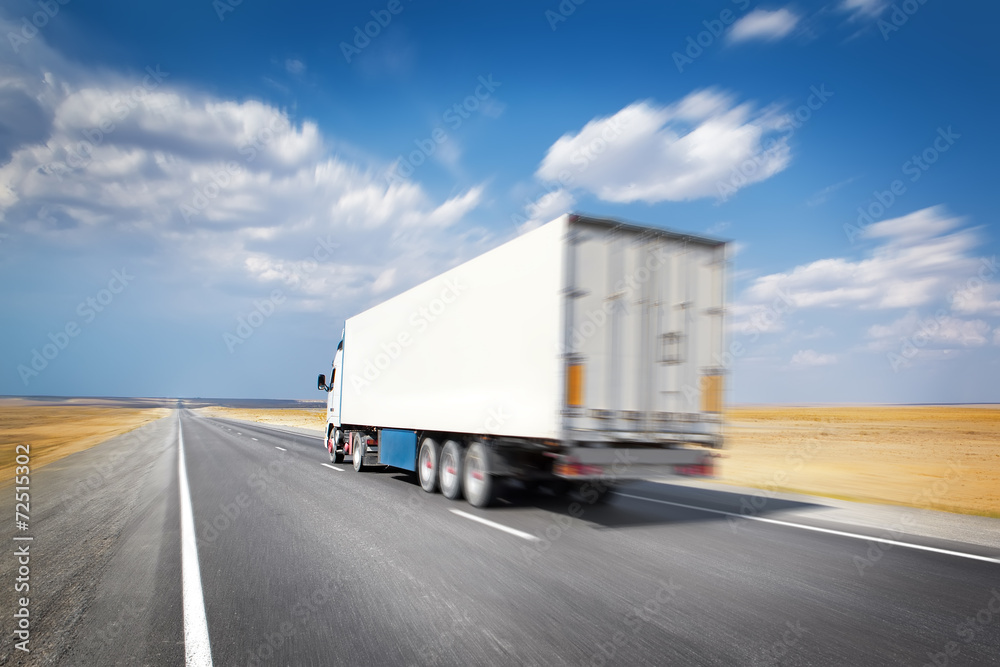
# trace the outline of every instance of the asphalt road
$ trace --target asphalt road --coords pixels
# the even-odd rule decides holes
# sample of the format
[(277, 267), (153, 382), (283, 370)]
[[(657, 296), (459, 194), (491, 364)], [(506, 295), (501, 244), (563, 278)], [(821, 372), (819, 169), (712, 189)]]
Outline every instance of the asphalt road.
[[(0, 664), (183, 665), (197, 634), (190, 574), (183, 565), (178, 431), (182, 430), (204, 621), (214, 665), (938, 665), (1000, 665), (1000, 563), (975, 558), (1000, 558), (996, 548), (814, 520), (789, 520), (786, 513), (802, 503), (773, 499), (748, 512), (749, 495), (643, 481), (622, 488), (605, 507), (575, 506), (567, 499), (510, 488), (497, 508), (483, 510), (423, 493), (413, 475), (390, 471), (355, 473), (349, 462), (332, 469), (319, 439), (284, 429), (202, 417), (183, 409), (169, 417), (43, 468), (31, 477), (31, 654), (15, 650), (12, 634), (17, 564), (10, 546), (0, 560), (4, 612)], [(12, 483), (0, 483), (3, 498), (13, 498)], [(15, 533), (12, 520), (5, 529), (9, 546)]]

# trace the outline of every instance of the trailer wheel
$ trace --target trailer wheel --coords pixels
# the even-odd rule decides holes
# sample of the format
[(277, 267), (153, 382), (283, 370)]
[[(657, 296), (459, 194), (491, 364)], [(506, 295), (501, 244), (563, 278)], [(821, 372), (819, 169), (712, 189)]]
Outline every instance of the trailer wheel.
[(452, 500), (459, 499), (461, 495), (462, 466), (463, 460), (461, 446), (456, 441), (450, 440), (444, 444), (440, 458), (439, 481), (442, 494)]
[(364, 456), (364, 452), (366, 448), (365, 439), (367, 437), (357, 431), (352, 434), (352, 461), (355, 472), (365, 472)]
[(476, 507), (487, 507), (492, 503), (495, 497), (497, 482), (488, 472), (486, 447), (480, 442), (474, 442), (466, 450), (463, 468), (463, 485), (466, 498), (470, 504)]
[(417, 464), (420, 483), (424, 491), (430, 493), (435, 493), (438, 489), (439, 462), (441, 459), (441, 448), (436, 441), (430, 438), (425, 438), (422, 442), (419, 452), (418, 460)]

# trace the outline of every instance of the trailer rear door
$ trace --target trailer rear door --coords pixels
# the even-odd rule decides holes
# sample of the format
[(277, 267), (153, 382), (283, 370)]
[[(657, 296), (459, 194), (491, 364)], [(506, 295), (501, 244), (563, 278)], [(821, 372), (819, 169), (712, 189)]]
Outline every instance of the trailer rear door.
[(667, 441), (714, 441), (720, 431), (723, 384), (721, 363), (724, 339), (725, 246), (723, 242), (593, 219), (572, 217), (565, 249), (565, 331), (564, 356), (566, 385), (564, 419), (568, 440)]

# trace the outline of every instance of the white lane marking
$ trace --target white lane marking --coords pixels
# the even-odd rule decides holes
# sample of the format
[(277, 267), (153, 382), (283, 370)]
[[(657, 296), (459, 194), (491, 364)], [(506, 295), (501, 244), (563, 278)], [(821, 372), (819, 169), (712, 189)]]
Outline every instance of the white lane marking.
[(329, 464), (323, 463), (321, 465), (332, 469), (339, 472), (343, 472), (343, 469), (334, 466)]
[(256, 438), (252, 438), (252, 440), (257, 441), (259, 440)]
[(242, 435), (242, 434), (241, 432), (237, 432), (237, 435)]
[(539, 541), (538, 537), (504, 525), (455, 509), (449, 510), (455, 514), (463, 517), (483, 524), (530, 541)]
[(212, 660), (210, 642), (201, 581), (192, 507), (185, 462), (182, 428), (178, 422), (179, 458), (178, 462), (181, 511), (182, 589), (184, 625), (185, 664), (190, 667), (212, 667)]
[(287, 449), (277, 446), (275, 446), (275, 449), (277, 449), (281, 451), (287, 451)]
[(1000, 559), (909, 543), (842, 531), (755, 516), (751, 516), (668, 501), (617, 492), (614, 493), (619, 496), (696, 510), (750, 520), (852, 538), (931, 552), (1000, 564)]

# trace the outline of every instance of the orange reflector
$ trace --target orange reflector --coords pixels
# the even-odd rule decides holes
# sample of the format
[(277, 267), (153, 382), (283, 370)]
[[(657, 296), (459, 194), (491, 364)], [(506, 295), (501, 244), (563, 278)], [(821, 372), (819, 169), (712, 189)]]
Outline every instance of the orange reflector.
[(705, 412), (722, 413), (722, 401), (723, 379), (722, 375), (712, 374), (714, 375), (704, 375), (701, 379), (701, 411)]
[(583, 394), (584, 368), (583, 364), (572, 364), (568, 366), (567, 383), (567, 404), (571, 406), (578, 407), (583, 406)]

